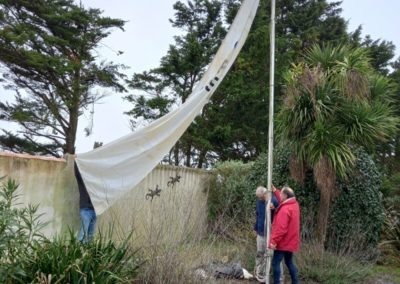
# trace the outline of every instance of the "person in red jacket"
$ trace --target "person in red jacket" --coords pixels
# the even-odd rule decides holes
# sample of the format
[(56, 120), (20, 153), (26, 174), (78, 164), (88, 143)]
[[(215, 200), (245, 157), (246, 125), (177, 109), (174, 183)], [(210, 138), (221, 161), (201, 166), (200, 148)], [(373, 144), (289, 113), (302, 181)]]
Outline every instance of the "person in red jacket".
[(297, 270), (293, 260), (293, 253), (299, 251), (300, 241), (300, 210), (298, 202), (296, 200), (295, 195), (292, 189), (288, 187), (283, 187), (281, 191), (277, 189), (273, 186), (274, 193), (280, 203), (279, 207), (276, 210), (274, 220), (272, 226), (269, 248), (274, 250), (274, 253), (272, 261), (272, 265), (274, 280), (273, 284), (279, 284), (281, 271), (280, 264), (283, 258), (290, 273), (292, 281), (292, 284), (297, 284), (298, 282)]

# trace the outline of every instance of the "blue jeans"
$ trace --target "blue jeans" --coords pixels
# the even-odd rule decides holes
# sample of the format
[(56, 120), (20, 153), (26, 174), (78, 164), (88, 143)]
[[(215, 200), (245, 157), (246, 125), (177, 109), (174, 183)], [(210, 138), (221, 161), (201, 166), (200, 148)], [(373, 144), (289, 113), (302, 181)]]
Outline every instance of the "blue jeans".
[(284, 258), (286, 266), (287, 266), (292, 280), (292, 284), (297, 284), (299, 283), (297, 275), (297, 270), (293, 262), (293, 252), (276, 250), (275, 249), (272, 261), (274, 284), (278, 284), (280, 283), (280, 279), (281, 271), (280, 264), (283, 258)]
[(79, 237), (78, 237), (80, 242), (85, 244), (91, 241), (93, 238), (94, 233), (96, 225), (96, 214), (94, 209), (90, 208), (81, 208), (80, 211), (81, 224), (80, 228)]

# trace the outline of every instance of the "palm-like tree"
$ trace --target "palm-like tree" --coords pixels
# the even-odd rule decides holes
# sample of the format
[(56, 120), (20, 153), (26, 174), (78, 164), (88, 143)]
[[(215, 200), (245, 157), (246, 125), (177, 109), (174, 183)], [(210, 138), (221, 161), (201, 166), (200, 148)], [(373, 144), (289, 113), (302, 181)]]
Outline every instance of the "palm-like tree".
[(390, 82), (387, 78), (375, 74), (370, 65), (367, 52), (363, 49), (344, 46), (335, 47), (329, 46), (324, 47), (314, 46), (306, 53), (302, 62), (292, 66), (286, 77), (286, 89), (285, 100), (277, 118), (278, 137), (280, 142), (287, 143), (292, 151), (291, 172), (293, 177), (299, 182), (303, 182), (305, 167), (311, 167), (314, 172), (315, 181), (320, 193), (320, 200), (317, 221), (317, 238), (320, 244), (324, 244), (326, 235), (327, 225), (331, 202), (336, 194), (336, 177), (346, 177), (355, 162), (354, 148), (360, 146), (371, 148), (376, 141), (388, 141), (396, 130), (398, 122), (391, 104), (391, 100), (394, 90)]

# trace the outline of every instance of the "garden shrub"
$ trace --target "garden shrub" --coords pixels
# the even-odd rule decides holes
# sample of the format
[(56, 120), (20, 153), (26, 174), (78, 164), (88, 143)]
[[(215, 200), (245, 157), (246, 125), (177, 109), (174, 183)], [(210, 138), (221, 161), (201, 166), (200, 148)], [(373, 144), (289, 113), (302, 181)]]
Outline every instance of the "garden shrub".
[(245, 164), (239, 161), (225, 161), (227, 162), (218, 163), (214, 171), (214, 178), (211, 183), (208, 195), (208, 216), (215, 229), (219, 231), (224, 228), (216, 228), (215, 225), (218, 227), (221, 220), (224, 220), (222, 226), (232, 221), (231, 225), (236, 225), (247, 222), (249, 217), (249, 211), (252, 212), (254, 200), (254, 189), (246, 186), (245, 179), (248, 174), (252, 164)]
[(129, 238), (117, 244), (111, 240), (111, 236), (103, 237), (100, 232), (93, 241), (86, 245), (82, 245), (71, 231), (69, 236), (57, 236), (53, 239), (46, 238), (40, 231), (45, 224), (40, 222), (41, 216), (37, 214), (38, 206), (32, 206), (22, 207), (18, 202), (18, 196), (16, 192), (19, 184), (10, 179), (0, 185), (0, 283), (125, 283), (132, 280), (136, 277), (139, 261), (138, 253), (129, 246)]
[(82, 245), (72, 231), (68, 236), (58, 236), (51, 240), (47, 240), (40, 242), (35, 242), (32, 246), (32, 253), (29, 258), (22, 259), (26, 276), (25, 281), (30, 282), (35, 282), (35, 279), (43, 281), (48, 280), (61, 283), (127, 283), (136, 276), (139, 265), (137, 254), (128, 244), (128, 238), (121, 243), (116, 244), (108, 237), (98, 234), (94, 240), (88, 244)]
[(346, 180), (338, 180), (338, 186), (340, 190), (340, 194), (334, 201), (331, 211), (328, 229), (328, 244), (334, 248), (337, 244), (343, 245), (351, 239), (358, 238), (359, 249), (370, 248), (374, 248), (378, 244), (382, 226), (385, 218), (381, 192), (380, 192), (382, 177), (372, 159), (365, 151), (357, 150), (356, 153), (357, 159), (354, 169)]
[(16, 193), (18, 185), (14, 180), (2, 178), (2, 182), (0, 185), (0, 283), (7, 283), (22, 282), (19, 280), (27, 276), (21, 261), (31, 250), (30, 245), (34, 238), (39, 241), (45, 239), (39, 230), (46, 224), (40, 223), (40, 217), (37, 213), (38, 206), (19, 207), (15, 207), (18, 203), (18, 197)]

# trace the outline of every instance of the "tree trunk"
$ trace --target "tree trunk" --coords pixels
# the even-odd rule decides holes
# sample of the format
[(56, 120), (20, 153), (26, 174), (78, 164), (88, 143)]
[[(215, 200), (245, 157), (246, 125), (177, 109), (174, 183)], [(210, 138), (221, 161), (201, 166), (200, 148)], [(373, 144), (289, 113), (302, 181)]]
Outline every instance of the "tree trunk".
[(78, 110), (72, 110), (70, 111), (69, 120), (69, 127), (68, 127), (65, 139), (66, 139), (66, 143), (64, 151), (64, 154), (75, 154), (75, 149), (76, 135), (78, 124)]
[(290, 158), (289, 165), (289, 169), (291, 177), (298, 183), (302, 185), (304, 185), (305, 176), (306, 170), (306, 166), (304, 162), (299, 160), (296, 155), (292, 154)]
[(81, 79), (80, 68), (78, 64), (74, 69), (72, 98), (72, 104), (69, 110), (69, 123), (66, 135), (66, 153), (71, 154), (75, 154), (75, 150), (76, 134), (78, 125), (79, 111), (79, 105), (83, 95), (81, 91)]
[(317, 164), (314, 169), (314, 177), (318, 188), (320, 192), (320, 199), (318, 209), (317, 218), (317, 222), (316, 235), (318, 244), (323, 250), (326, 239), (327, 229), (330, 211), (330, 207), (335, 190), (336, 184), (336, 174), (328, 158), (325, 155)]
[(177, 142), (174, 147), (174, 162), (175, 166), (179, 166), (179, 142)]
[(199, 155), (199, 159), (198, 163), (197, 168), (201, 169), (203, 166), (204, 160), (205, 162), (205, 158), (207, 151), (205, 150), (201, 150), (200, 154)]
[(186, 161), (185, 163), (186, 167), (191, 167), (191, 146), (190, 142), (187, 143), (186, 154)]

